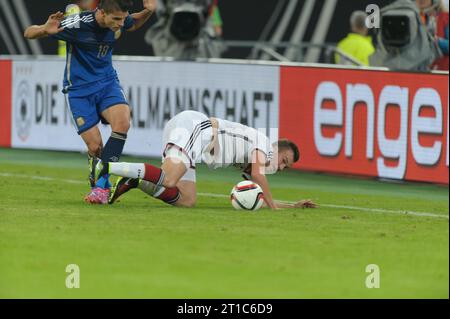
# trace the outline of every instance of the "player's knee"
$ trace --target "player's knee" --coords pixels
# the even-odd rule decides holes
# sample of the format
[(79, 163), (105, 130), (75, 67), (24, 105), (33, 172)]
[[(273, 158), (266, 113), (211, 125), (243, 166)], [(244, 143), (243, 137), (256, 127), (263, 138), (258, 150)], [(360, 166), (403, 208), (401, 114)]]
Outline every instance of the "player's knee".
[(188, 208), (192, 208), (195, 207), (196, 203), (196, 198), (193, 198), (189, 200), (187, 204), (188, 206)]
[(187, 208), (191, 208), (195, 207), (196, 203), (196, 198), (194, 197), (190, 198), (183, 199), (183, 201), (180, 206)]
[(127, 133), (130, 127), (130, 121), (126, 118), (115, 121), (111, 126), (112, 130), (112, 131), (116, 132)]

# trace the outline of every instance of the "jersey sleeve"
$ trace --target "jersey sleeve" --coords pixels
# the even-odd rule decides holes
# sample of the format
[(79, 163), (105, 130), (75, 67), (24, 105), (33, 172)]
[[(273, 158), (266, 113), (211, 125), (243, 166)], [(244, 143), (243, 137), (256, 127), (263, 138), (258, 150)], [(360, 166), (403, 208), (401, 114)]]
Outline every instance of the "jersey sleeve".
[(135, 22), (135, 21), (131, 15), (128, 15), (124, 22), (123, 30), (128, 30), (134, 26)]
[(76, 15), (72, 15), (68, 16), (61, 21), (60, 26), (64, 30), (56, 34), (50, 36), (50, 38), (61, 40), (67, 42), (75, 42), (77, 39), (77, 33), (75, 32), (76, 28), (79, 23), (79, 14), (74, 14)]
[(266, 161), (270, 162), (273, 158), (273, 149), (271, 144), (268, 138), (263, 134), (259, 132), (256, 135), (255, 141), (252, 148), (250, 149), (250, 153), (253, 153), (253, 151), (258, 150), (264, 153), (266, 157)]

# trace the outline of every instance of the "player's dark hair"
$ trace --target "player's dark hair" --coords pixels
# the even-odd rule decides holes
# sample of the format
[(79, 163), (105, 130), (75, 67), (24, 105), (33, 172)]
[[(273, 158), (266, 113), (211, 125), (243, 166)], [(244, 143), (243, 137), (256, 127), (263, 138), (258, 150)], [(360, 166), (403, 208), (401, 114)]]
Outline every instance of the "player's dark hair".
[(280, 139), (278, 142), (278, 148), (279, 150), (284, 149), (290, 149), (293, 151), (294, 155), (294, 162), (296, 162), (299, 160), (300, 156), (300, 154), (298, 146), (293, 142), (287, 139)]
[(111, 13), (115, 11), (127, 12), (131, 9), (133, 5), (133, 1), (131, 0), (101, 0), (99, 4), (98, 8), (103, 10), (108, 13)]

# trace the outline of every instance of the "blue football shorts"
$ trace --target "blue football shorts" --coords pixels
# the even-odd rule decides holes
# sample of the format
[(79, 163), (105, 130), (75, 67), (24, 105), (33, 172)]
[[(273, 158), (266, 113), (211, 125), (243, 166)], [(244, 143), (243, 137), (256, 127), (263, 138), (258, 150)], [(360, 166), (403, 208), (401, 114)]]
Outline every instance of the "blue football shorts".
[(106, 120), (102, 117), (101, 113), (111, 107), (120, 104), (130, 105), (117, 78), (103, 83), (96, 83), (94, 92), (92, 86), (85, 89), (81, 89), (69, 90), (66, 96), (66, 102), (72, 114), (73, 122), (79, 135), (80, 135), (96, 125), (101, 121), (105, 124), (108, 124)]

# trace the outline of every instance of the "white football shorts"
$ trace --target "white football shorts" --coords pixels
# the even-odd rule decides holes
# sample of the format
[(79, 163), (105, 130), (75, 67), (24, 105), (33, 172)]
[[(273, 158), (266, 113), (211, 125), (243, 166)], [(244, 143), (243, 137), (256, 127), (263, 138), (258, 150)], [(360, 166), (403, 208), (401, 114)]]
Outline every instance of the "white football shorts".
[(168, 158), (179, 160), (186, 165), (187, 172), (180, 180), (196, 182), (195, 169), (195, 164), (201, 162), (202, 154), (211, 143), (213, 134), (212, 125), (208, 117), (202, 113), (194, 111), (184, 111), (173, 117), (166, 125), (163, 132), (163, 144), (164, 148), (163, 155), (163, 159)]

